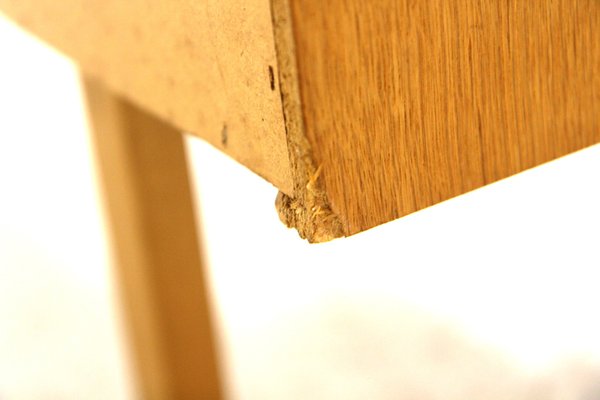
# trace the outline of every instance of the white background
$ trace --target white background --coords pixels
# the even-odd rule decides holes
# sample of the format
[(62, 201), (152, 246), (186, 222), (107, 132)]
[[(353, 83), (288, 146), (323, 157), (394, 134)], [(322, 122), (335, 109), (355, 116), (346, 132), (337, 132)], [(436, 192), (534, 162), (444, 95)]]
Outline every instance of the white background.
[[(209, 266), (229, 396), (233, 399), (600, 399), (600, 146), (588, 149), (355, 236), (321, 245), (308, 245), (280, 223), (274, 208), (275, 188), (197, 138), (187, 140)], [(71, 62), (0, 18), (0, 399), (136, 399), (136, 390), (131, 380), (117, 296), (112, 284), (111, 259), (77, 74)]]

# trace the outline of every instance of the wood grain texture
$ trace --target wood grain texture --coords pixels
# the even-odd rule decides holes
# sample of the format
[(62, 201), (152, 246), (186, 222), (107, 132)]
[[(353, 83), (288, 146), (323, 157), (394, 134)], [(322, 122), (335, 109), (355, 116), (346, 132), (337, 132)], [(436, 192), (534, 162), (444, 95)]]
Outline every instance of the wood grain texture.
[(281, 190), (291, 193), (293, 184), (291, 176), (279, 88), (269, 0), (200, 0), (196, 1), (180, 0), (0, 0), (0, 11), (74, 59), (86, 73), (98, 77), (118, 93), (181, 129), (202, 137), (274, 184)]
[(484, 0), (476, 2), (430, 2), (410, 0), (252, 0), (244, 2), (233, 0), (102, 0), (0, 0), (0, 10), (76, 59), (85, 71), (98, 77), (123, 96), (180, 128), (205, 138), (275, 184), (283, 192), (277, 199), (280, 217), (312, 242), (353, 234), (474, 189), (600, 141), (600, 0)]
[(439, 1), (389, 0), (368, 1), (362, 0), (290, 0), (305, 133), (311, 146), (315, 165), (323, 166), (320, 180), (333, 210), (340, 219), (346, 234), (353, 234), (511, 175), (600, 141), (600, 1), (596, 0), (526, 0)]
[(97, 157), (102, 177), (117, 264), (117, 273), (130, 335), (141, 398), (148, 399), (218, 399), (223, 398), (205, 280), (200, 255), (182, 135), (176, 130), (117, 96), (95, 81), (87, 79), (85, 84)]

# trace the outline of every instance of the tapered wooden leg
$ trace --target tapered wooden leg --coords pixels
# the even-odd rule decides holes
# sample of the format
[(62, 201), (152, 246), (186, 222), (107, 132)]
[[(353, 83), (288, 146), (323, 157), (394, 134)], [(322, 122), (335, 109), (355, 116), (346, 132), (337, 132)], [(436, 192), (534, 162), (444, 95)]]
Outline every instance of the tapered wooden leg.
[(173, 128), (114, 94), (95, 81), (84, 78), (84, 82), (96, 150), (102, 177), (118, 267), (118, 276), (129, 329), (139, 387), (144, 399), (221, 399), (222, 395), (206, 288), (199, 250), (182, 136)]

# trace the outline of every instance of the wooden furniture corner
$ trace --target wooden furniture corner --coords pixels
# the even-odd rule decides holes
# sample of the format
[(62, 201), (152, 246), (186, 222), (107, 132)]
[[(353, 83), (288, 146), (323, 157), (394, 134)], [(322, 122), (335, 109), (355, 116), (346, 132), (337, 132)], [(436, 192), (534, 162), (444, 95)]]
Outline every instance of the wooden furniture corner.
[(0, 0), (0, 10), (75, 59), (86, 74), (99, 78), (114, 91), (176, 127), (202, 137), (277, 186), (281, 192), (277, 202), (281, 218), (310, 241), (324, 241), (362, 231), (506, 177), (600, 141), (599, 115), (600, 79), (600, 3), (596, 0), (538, 2), (485, 0), (475, 3), (337, 0), (324, 3), (316, 0), (201, 0), (193, 2), (182, 0), (106, 0), (102, 1)]
[[(173, 398), (196, 387), (205, 398), (218, 398), (221, 394), (204, 289), (194, 290), (189, 283), (203, 286), (181, 140), (175, 131), (186, 131), (203, 138), (275, 185), (280, 190), (276, 203), (281, 220), (314, 243), (352, 235), (596, 143), (600, 142), (600, 0), (435, 2), (406, 0), (127, 0), (0, 0), (0, 11), (75, 60), (85, 76), (114, 229), (127, 302), (130, 307), (146, 393), (156, 398)], [(183, 323), (177, 313), (192, 319), (195, 329), (184, 333)]]

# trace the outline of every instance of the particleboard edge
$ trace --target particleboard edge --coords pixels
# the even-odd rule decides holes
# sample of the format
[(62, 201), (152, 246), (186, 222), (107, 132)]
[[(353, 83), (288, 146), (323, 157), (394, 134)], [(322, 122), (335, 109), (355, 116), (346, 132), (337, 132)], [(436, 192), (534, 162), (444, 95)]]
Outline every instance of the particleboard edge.
[(279, 82), (293, 183), (293, 192), (291, 196), (280, 191), (277, 197), (276, 205), (280, 218), (288, 227), (297, 229), (300, 236), (312, 243), (328, 241), (346, 235), (339, 217), (332, 211), (320, 178), (322, 167), (315, 164), (310, 144), (305, 134), (304, 128), (302, 107), (298, 81), (298, 76), (290, 6), (288, 0), (271, 0), (271, 8), (276, 52), (279, 74)]

